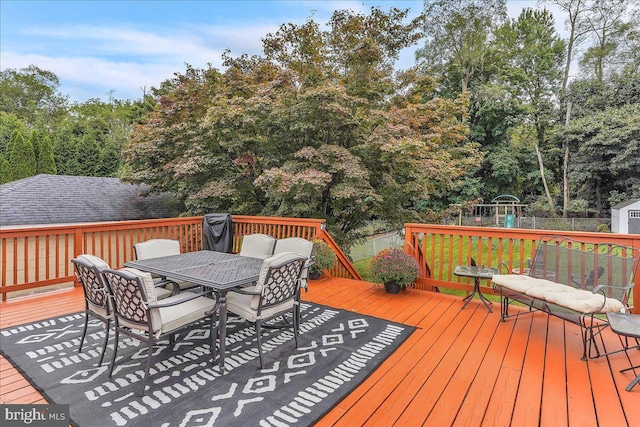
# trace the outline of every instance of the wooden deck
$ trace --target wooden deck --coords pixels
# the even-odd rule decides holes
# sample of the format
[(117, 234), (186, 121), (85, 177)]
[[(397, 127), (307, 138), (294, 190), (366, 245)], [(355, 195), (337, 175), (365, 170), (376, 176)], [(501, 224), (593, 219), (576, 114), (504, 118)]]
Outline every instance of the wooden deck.
[[(382, 287), (345, 279), (323, 279), (312, 282), (308, 293), (303, 293), (303, 299), (399, 322), (418, 327), (411, 337), (362, 384), (319, 421), (318, 426), (522, 426), (640, 426), (640, 386), (627, 393), (624, 388), (636, 376), (631, 370), (621, 374), (619, 370), (640, 362), (640, 351), (630, 351), (631, 360), (623, 353), (585, 362), (580, 360), (581, 348), (580, 330), (575, 326), (540, 313), (500, 322), (497, 304), (491, 314), (477, 299), (461, 311), (462, 303), (459, 297), (409, 289), (397, 295), (387, 295)], [(82, 289), (75, 289), (0, 303), (0, 328), (83, 310)], [(0, 357), (0, 403), (46, 403), (40, 395), (6, 359)], [(607, 330), (603, 338), (607, 348), (619, 348), (620, 340)]]

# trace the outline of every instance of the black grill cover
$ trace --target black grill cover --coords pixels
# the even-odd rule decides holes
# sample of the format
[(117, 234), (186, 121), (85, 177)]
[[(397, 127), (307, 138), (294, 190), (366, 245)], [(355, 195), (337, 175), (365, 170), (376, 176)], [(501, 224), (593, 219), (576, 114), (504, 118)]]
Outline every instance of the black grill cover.
[(208, 250), (231, 253), (233, 249), (233, 236), (234, 238), (233, 224), (231, 214), (225, 213), (213, 213), (207, 214), (203, 217), (203, 249)]

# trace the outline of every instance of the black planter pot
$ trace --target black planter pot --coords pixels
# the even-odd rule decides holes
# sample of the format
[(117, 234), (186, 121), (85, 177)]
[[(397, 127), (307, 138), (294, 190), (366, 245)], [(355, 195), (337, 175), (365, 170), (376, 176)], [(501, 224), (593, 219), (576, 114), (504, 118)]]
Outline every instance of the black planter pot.
[(309, 271), (309, 279), (314, 280), (316, 280), (320, 278), (322, 273), (318, 271)]
[(384, 283), (384, 286), (387, 293), (392, 294), (396, 294), (400, 292), (401, 288), (401, 286), (396, 283)]

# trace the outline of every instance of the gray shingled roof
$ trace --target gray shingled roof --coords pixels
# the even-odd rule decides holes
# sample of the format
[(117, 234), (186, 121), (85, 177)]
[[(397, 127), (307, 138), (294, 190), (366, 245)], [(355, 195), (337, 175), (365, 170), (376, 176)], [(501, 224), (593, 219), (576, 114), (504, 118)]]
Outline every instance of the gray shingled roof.
[(0, 185), (0, 225), (27, 225), (60, 224), (163, 218), (178, 216), (172, 206), (176, 206), (174, 198), (167, 194), (142, 197), (141, 194), (149, 188), (143, 185), (134, 185), (121, 182), (118, 178), (90, 177), (42, 174)]
[(640, 201), (640, 199), (631, 199), (633, 200), (628, 200), (615, 205), (616, 206), (612, 206), (612, 209), (617, 209), (617, 210), (621, 209), (638, 202)]

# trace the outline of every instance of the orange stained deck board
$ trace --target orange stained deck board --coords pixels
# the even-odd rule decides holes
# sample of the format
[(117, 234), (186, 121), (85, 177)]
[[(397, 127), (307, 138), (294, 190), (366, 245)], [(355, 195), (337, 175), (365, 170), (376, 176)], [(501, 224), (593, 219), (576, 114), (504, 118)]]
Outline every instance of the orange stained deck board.
[(524, 427), (538, 425), (541, 405), (541, 399), (544, 376), (544, 362), (547, 331), (547, 325), (550, 317), (541, 313), (536, 313), (533, 320), (523, 366), (522, 373), (512, 419), (514, 424)]
[[(544, 373), (540, 421), (540, 425), (552, 427), (568, 423), (567, 404), (567, 389), (565, 365), (564, 336), (564, 322), (558, 318), (550, 317), (547, 335), (547, 341), (544, 365)], [(568, 357), (574, 357), (570, 353)]]
[[(633, 350), (586, 362), (580, 360), (582, 347), (579, 328), (541, 313), (523, 315), (500, 322), (499, 305), (494, 302), (492, 314), (475, 299), (463, 311), (461, 297), (410, 289), (395, 295), (386, 294), (383, 287), (364, 282), (335, 278), (324, 278), (310, 283), (310, 292), (302, 292), (302, 299), (416, 326), (416, 331), (361, 384), (318, 422), (317, 426), (388, 426), (515, 426), (530, 425), (553, 426), (640, 426), (640, 386), (628, 393), (623, 389), (636, 375), (632, 372), (619, 373), (620, 369), (640, 363), (640, 351)], [(0, 303), (0, 327), (3, 328), (83, 310), (84, 304), (81, 288), (21, 298)], [(0, 357), (0, 403), (45, 403), (44, 399), (6, 359)], [(619, 338), (607, 329), (603, 334), (604, 344), (610, 349), (620, 345)]]

